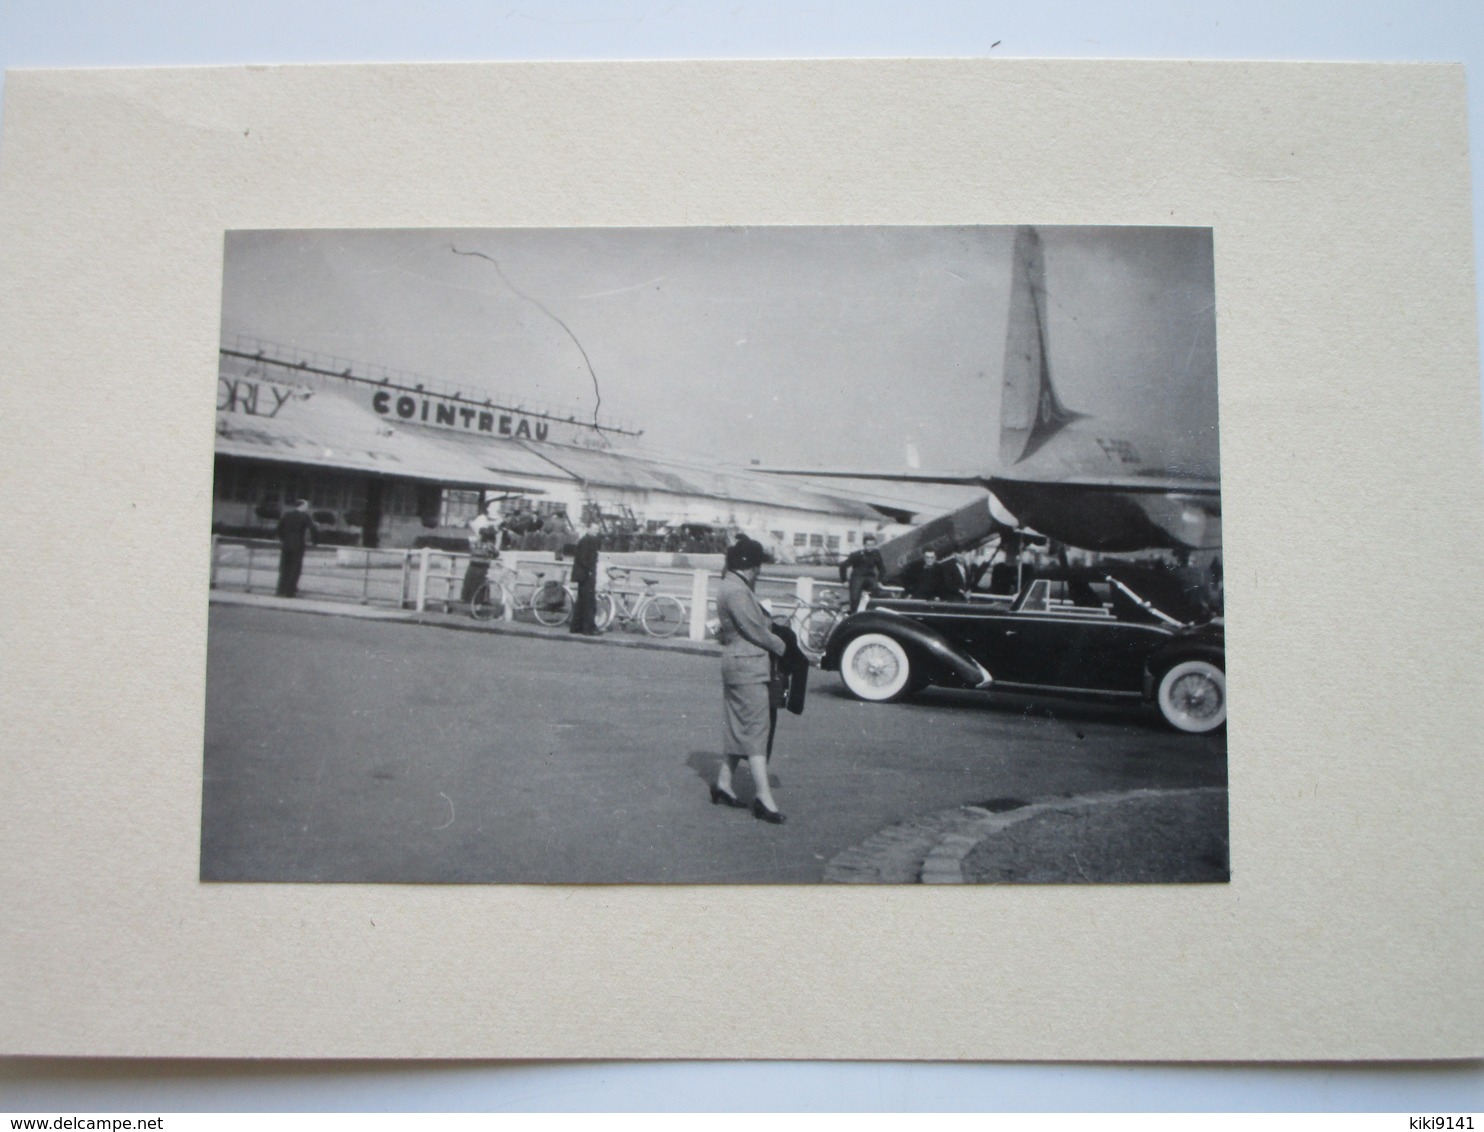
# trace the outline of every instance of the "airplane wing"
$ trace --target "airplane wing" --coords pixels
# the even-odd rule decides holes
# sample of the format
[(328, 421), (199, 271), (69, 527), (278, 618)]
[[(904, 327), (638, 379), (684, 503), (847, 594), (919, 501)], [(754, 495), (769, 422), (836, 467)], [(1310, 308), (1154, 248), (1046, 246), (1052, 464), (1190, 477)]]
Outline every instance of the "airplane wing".
[(1025, 528), (1073, 546), (1105, 552), (1125, 552), (1156, 548), (1215, 549), (1221, 547), (1221, 508), (1219, 480), (1161, 476), (1104, 477), (1082, 476), (1043, 480), (1007, 476), (952, 473), (895, 472), (760, 468), (772, 474), (860, 480), (982, 487), (989, 493), (990, 512), (1003, 529)]
[(891, 472), (876, 470), (855, 470), (755, 467), (750, 470), (776, 475), (818, 478), (829, 478), (928, 484), (952, 486), (972, 486), (987, 487), (989, 479), (980, 473), (926, 473), (913, 471)]
[(1219, 500), (1220, 485), (1218, 480), (1169, 476), (1149, 476), (1129, 477), (1073, 476), (1043, 479), (1000, 474), (992, 474), (981, 478), (981, 482), (992, 488), (995, 484), (1010, 484), (1051, 488), (1073, 488), (1078, 490), (1135, 493), (1172, 493), (1196, 496), (1209, 496)]
[(1216, 549), (1221, 547), (1221, 501), (1218, 483), (1175, 479), (1036, 481), (998, 476), (990, 478), (990, 490), (1021, 523), (1045, 535), (1074, 546), (1102, 552), (1127, 552), (1155, 548)]

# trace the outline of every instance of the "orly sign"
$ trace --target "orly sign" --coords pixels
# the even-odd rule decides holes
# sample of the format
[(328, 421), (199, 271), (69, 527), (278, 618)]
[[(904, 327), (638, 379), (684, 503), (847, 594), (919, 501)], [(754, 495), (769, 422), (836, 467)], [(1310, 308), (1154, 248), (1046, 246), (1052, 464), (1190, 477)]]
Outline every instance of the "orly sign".
[(297, 395), (306, 395), (299, 389), (258, 380), (219, 377), (217, 408), (218, 412), (231, 412), (270, 418), (276, 417), (285, 404)]

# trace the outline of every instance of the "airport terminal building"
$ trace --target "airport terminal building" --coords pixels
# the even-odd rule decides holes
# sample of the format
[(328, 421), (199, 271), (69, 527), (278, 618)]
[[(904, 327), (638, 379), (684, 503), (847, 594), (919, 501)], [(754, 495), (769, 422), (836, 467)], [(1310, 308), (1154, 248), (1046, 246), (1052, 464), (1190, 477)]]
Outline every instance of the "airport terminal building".
[(768, 542), (782, 560), (830, 560), (859, 546), (860, 536), (912, 520), (912, 511), (846, 492), (835, 492), (696, 457), (664, 454), (645, 445), (639, 431), (496, 403), (482, 393), (246, 338), (221, 346), (217, 394), (213, 531), (228, 536), (272, 537), (279, 514), (297, 498), (308, 499), (323, 542), (396, 549), (465, 538), (468, 521), (492, 500), (504, 511), (525, 511), (545, 519), (549, 528), (591, 519), (600, 521), (610, 537), (650, 549), (702, 549), (684, 544), (736, 527)]

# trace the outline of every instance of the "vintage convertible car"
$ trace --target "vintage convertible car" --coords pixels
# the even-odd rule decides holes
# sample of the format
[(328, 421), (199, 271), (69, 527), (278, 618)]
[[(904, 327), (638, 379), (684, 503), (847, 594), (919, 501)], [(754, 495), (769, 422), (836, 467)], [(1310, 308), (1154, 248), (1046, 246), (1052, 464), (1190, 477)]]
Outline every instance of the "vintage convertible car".
[(886, 599), (842, 620), (829, 638), (820, 667), (840, 672), (848, 692), (865, 701), (886, 702), (905, 698), (931, 685), (1153, 703), (1172, 728), (1198, 734), (1222, 727), (1227, 717), (1223, 622), (1161, 572), (1119, 566), (1113, 569), (1070, 571), (1032, 581), (1012, 600), (971, 595), (962, 602)]

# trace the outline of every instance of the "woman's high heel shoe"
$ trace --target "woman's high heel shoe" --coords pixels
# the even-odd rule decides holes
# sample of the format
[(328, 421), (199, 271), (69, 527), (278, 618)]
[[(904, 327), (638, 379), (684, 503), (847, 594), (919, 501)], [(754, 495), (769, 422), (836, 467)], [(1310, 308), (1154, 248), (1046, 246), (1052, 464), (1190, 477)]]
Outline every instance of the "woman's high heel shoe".
[(746, 804), (742, 802), (734, 795), (721, 789), (713, 783), (710, 787), (710, 797), (712, 805), (723, 804), (733, 808), (745, 808)]
[(758, 799), (754, 799), (751, 807), (754, 818), (773, 824), (780, 825), (786, 821), (785, 817), (780, 811), (767, 809)]

